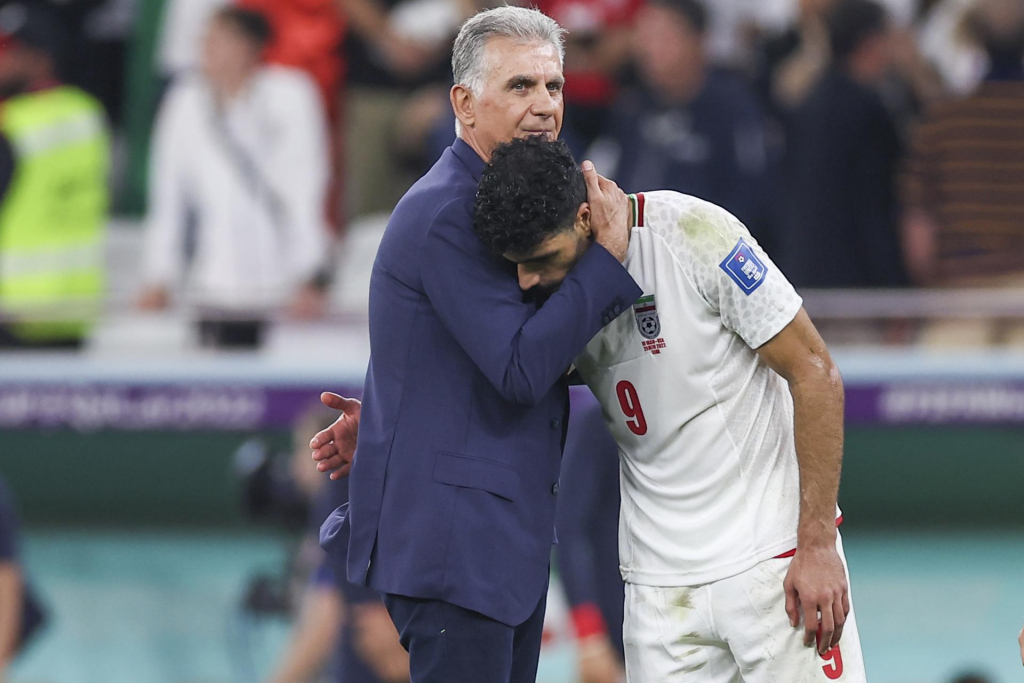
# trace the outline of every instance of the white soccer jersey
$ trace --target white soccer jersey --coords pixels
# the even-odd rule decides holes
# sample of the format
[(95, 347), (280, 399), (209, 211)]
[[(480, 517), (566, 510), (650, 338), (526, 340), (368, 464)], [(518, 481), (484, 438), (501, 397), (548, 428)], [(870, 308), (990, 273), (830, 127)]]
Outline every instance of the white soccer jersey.
[(630, 310), (602, 330), (577, 358), (575, 365), (600, 402), (606, 422), (619, 447), (621, 464), (621, 504), (619, 538), (621, 572), (626, 582), (656, 586), (692, 586), (730, 577), (795, 547), (799, 504), (799, 480), (794, 438), (794, 409), (787, 382), (767, 366), (754, 351), (791, 323), (803, 304), (798, 294), (738, 220), (720, 207), (677, 192), (659, 191), (630, 196), (634, 219), (625, 266), (645, 293)]

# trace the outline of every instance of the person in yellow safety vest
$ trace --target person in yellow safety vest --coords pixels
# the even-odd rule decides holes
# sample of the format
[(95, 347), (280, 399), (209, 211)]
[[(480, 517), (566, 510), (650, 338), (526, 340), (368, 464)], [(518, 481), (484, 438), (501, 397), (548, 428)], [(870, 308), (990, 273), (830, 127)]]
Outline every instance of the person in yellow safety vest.
[(104, 272), (103, 250), (108, 198), (109, 139), (103, 110), (98, 101), (80, 89), (57, 81), (60, 29), (40, 6), (13, 2), (0, 9), (0, 348), (74, 348), (81, 345), (99, 313), (103, 294)]

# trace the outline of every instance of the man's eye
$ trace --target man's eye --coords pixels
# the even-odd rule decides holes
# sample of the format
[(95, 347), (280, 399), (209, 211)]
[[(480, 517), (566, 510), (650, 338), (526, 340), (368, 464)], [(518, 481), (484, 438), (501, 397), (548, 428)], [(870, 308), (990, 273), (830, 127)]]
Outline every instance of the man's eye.
[(513, 90), (520, 92), (525, 90), (526, 88), (525, 84), (521, 83), (518, 83), (513, 86)]
[(554, 92), (560, 92), (562, 89), (562, 85), (558, 83), (552, 83), (548, 85), (548, 87), (549, 91)]

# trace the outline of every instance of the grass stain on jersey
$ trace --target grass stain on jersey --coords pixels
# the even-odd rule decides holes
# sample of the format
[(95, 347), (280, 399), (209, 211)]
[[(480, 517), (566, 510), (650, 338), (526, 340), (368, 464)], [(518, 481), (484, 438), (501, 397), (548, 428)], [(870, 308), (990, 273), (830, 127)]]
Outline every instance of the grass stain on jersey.
[(687, 610), (692, 609), (692, 603), (691, 590), (688, 588), (681, 588), (671, 597), (668, 603), (671, 606)]

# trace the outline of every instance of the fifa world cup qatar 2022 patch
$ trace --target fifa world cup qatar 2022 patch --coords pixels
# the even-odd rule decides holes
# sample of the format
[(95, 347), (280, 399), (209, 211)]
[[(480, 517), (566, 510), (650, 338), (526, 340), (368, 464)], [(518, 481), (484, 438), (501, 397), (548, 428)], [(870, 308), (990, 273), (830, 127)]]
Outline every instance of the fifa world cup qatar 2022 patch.
[(739, 287), (745, 295), (749, 295), (763, 283), (767, 274), (767, 268), (744, 239), (740, 238), (736, 245), (720, 266)]
[(660, 321), (656, 307), (655, 295), (644, 295), (633, 304), (633, 308), (639, 332), (644, 339), (642, 343), (644, 351), (657, 355), (666, 345), (664, 339), (659, 336), (661, 331)]

